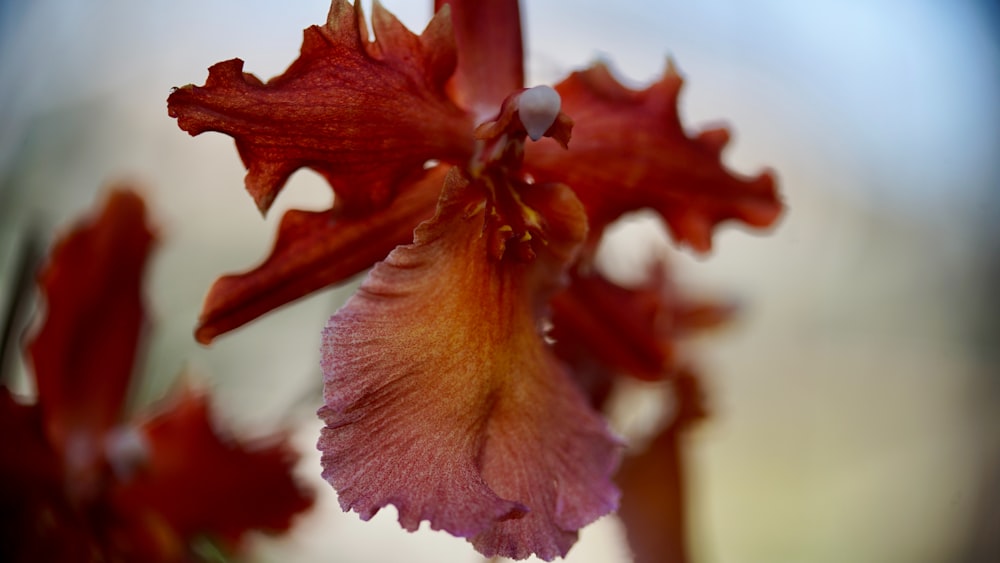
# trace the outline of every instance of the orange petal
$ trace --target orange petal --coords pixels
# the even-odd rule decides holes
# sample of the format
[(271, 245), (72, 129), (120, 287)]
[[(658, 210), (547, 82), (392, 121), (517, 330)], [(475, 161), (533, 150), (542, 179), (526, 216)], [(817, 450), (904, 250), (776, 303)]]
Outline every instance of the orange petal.
[(312, 506), (312, 495), (299, 487), (291, 473), (298, 457), (280, 440), (251, 443), (242, 442), (218, 430), (211, 419), (207, 397), (185, 388), (160, 411), (137, 427), (145, 450), (141, 467), (132, 478), (123, 480), (113, 494), (116, 507), (134, 523), (142, 521), (168, 527), (175, 537), (190, 540), (202, 534), (221, 541), (231, 548), (249, 530), (279, 532), (289, 529), (292, 517)]
[(145, 321), (141, 290), (142, 279), (153, 236), (146, 222), (146, 210), (142, 199), (133, 192), (118, 188), (110, 194), (99, 215), (79, 225), (56, 244), (38, 280), (46, 302), (45, 320), (27, 347), (38, 390), (38, 402), (42, 410), (48, 436), (53, 446), (67, 458), (71, 471), (90, 472), (99, 463), (99, 438), (118, 421), (133, 369)]
[(458, 67), (449, 87), (457, 103), (482, 117), (495, 110), (510, 93), (523, 87), (524, 78), (522, 37), (518, 0), (435, 0), (435, 9), (439, 10), (445, 5), (450, 5), (458, 56)]
[(725, 129), (709, 130), (693, 138), (685, 135), (677, 111), (677, 98), (683, 81), (671, 63), (660, 81), (641, 91), (628, 89), (616, 81), (605, 66), (599, 64), (585, 71), (574, 73), (556, 87), (562, 98), (563, 111), (574, 119), (573, 141), (567, 152), (544, 142), (528, 147), (524, 167), (540, 181), (559, 181), (572, 186), (587, 210), (593, 240), (599, 237), (605, 226), (625, 212), (652, 207), (663, 217), (676, 240), (702, 253), (710, 249), (712, 232), (719, 222), (735, 219), (754, 227), (766, 227), (773, 223), (782, 209), (771, 172), (766, 172), (755, 178), (745, 178), (730, 173), (721, 163), (720, 154), (729, 137)]
[(389, 206), (362, 217), (345, 216), (336, 209), (320, 212), (291, 210), (283, 217), (274, 248), (264, 263), (249, 272), (224, 276), (216, 281), (206, 299), (195, 335), (198, 341), (206, 345), (216, 337), (245, 324), (270, 311), (308, 294), (348, 279), (380, 261), (395, 247), (412, 241), (413, 229), (422, 221), (432, 216), (447, 166), (441, 165), (428, 172), (418, 181), (407, 185)]
[(402, 526), (414, 531), (422, 520), (456, 535), (472, 538), (477, 548), (487, 555), (521, 556), (530, 552), (548, 558), (564, 553), (576, 538), (576, 529), (615, 508), (617, 493), (610, 481), (619, 453), (619, 445), (547, 348), (539, 331), (540, 312), (586, 233), (583, 212), (572, 193), (563, 186), (535, 186), (523, 194), (524, 202), (546, 218), (546, 243), (536, 246), (534, 260), (524, 261), (510, 255), (494, 260), (483, 232), (486, 195), (453, 171), (448, 177), (436, 217), (418, 228), (413, 245), (398, 248), (373, 270), (357, 294), (332, 318), (324, 334), (325, 406), (319, 411), (326, 424), (319, 441), (325, 478), (339, 491), (341, 505), (367, 519), (388, 503), (396, 506)]
[(414, 35), (376, 1), (372, 23), (377, 40), (370, 44), (358, 2), (354, 8), (345, 0), (334, 0), (326, 25), (306, 28), (300, 57), (283, 74), (265, 83), (243, 71), (243, 61), (235, 59), (212, 66), (205, 87), (189, 85), (175, 90), (168, 99), (169, 114), (177, 118), (179, 126), (193, 135), (215, 130), (234, 137), (243, 162), (247, 166), (246, 187), (263, 213), (268, 209), (290, 175), (302, 166), (314, 169), (332, 184), (341, 210), (362, 213), (387, 205), (404, 181), (418, 171), (428, 159), (460, 163), (472, 155), (471, 118), (449, 100), (443, 89), (456, 64), (455, 46), (447, 12), (438, 13), (420, 36)]

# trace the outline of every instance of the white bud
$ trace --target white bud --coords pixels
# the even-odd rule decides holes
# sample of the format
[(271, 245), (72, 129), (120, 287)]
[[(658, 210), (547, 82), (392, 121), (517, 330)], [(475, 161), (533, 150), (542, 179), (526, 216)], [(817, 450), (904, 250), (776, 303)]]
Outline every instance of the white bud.
[(520, 119), (532, 141), (538, 141), (552, 125), (560, 112), (561, 104), (561, 99), (558, 93), (552, 88), (546, 85), (541, 85), (529, 89), (521, 93), (519, 99), (518, 112)]

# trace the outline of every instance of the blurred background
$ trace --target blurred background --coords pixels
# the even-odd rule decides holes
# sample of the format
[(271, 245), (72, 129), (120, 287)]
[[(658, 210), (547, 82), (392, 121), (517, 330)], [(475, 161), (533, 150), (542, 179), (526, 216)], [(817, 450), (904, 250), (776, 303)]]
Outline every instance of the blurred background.
[[(1000, 288), (1000, 13), (994, 2), (911, 0), (632, 1), (536, 0), (523, 7), (530, 84), (551, 83), (597, 59), (608, 61), (623, 81), (637, 88), (659, 76), (670, 54), (686, 79), (680, 113), (690, 131), (726, 121), (735, 135), (725, 159), (733, 170), (751, 175), (769, 166), (777, 171), (788, 212), (766, 235), (725, 227), (707, 258), (672, 252), (657, 223), (641, 215), (631, 218), (604, 252), (616, 268), (634, 268), (654, 250), (673, 253), (682, 285), (697, 293), (737, 298), (743, 311), (732, 327), (691, 344), (707, 379), (712, 417), (688, 436), (693, 560), (704, 563), (1000, 561), (1000, 305), (994, 289)], [(204, 82), (209, 64), (239, 56), (264, 80), (281, 72), (296, 58), (303, 28), (326, 20), (327, 0), (284, 2), (221, 0), (5, 0), (0, 9), (0, 313), (13, 306), (14, 269), (35, 234), (45, 246), (116, 181), (134, 182), (148, 198), (162, 235), (148, 284), (155, 325), (136, 403), (160, 396), (182, 371), (212, 384), (222, 415), (251, 434), (290, 424), (306, 458), (301, 470), (320, 491), (318, 507), (286, 539), (258, 541), (252, 561), (478, 561), (467, 543), (427, 529), (410, 535), (398, 527), (391, 507), (366, 524), (340, 512), (333, 491), (318, 478), (318, 356), (320, 329), (351, 289), (324, 291), (202, 348), (190, 336), (206, 291), (219, 274), (247, 269), (268, 254), (278, 220), (286, 208), (326, 209), (333, 196), (316, 174), (299, 171), (264, 220), (242, 188), (244, 171), (230, 138), (214, 133), (191, 139), (167, 116), (165, 101), (171, 87)], [(584, 530), (569, 562), (627, 561), (619, 524), (609, 517)], [(430, 1), (384, 0), (385, 5), (416, 31), (430, 18)]]

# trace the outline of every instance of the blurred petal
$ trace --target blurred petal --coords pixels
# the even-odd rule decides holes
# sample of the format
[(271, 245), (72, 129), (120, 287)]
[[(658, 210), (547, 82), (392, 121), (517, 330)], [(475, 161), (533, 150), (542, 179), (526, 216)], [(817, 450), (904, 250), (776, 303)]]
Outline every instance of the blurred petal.
[[(249, 530), (279, 532), (289, 529), (293, 516), (312, 506), (312, 495), (299, 487), (291, 473), (298, 458), (282, 440), (271, 439), (266, 442), (244, 443), (219, 430), (210, 418), (208, 399), (203, 395), (185, 388), (156, 414), (136, 428), (142, 437), (145, 449), (145, 462), (133, 478), (124, 480), (114, 493), (114, 501), (121, 512), (152, 526), (167, 527), (176, 538), (191, 538), (202, 535), (223, 541), (231, 547)], [(162, 530), (147, 535), (163, 535)]]
[(453, 97), (459, 104), (480, 116), (493, 111), (510, 93), (523, 87), (524, 78), (522, 37), (518, 0), (435, 0), (435, 10), (440, 10), (445, 4), (450, 6), (458, 55), (458, 67), (450, 85)]
[(693, 421), (705, 416), (702, 393), (698, 380), (692, 372), (685, 370), (673, 381), (676, 401), (674, 417), (662, 430), (643, 452), (626, 458), (616, 479), (622, 489), (622, 499), (618, 514), (625, 526), (627, 538), (637, 563), (683, 563), (689, 560), (687, 555), (686, 490), (684, 461), (682, 457), (683, 433)]
[[(655, 262), (650, 268), (645, 282), (636, 287), (624, 287), (606, 278), (597, 267), (588, 269), (574, 268), (571, 273), (570, 284), (552, 298), (552, 328), (549, 334), (554, 341), (554, 352), (578, 372), (588, 374), (604, 372), (607, 379), (621, 373), (645, 380), (661, 380), (677, 371), (675, 347), (677, 338), (724, 323), (736, 309), (732, 304), (696, 300), (684, 295), (674, 284), (664, 262)], [(589, 385), (596, 384), (592, 376)]]
[(36, 405), (23, 405), (16, 402), (6, 387), (0, 387), (0, 427), (4, 435), (0, 442), (0, 522), (0, 561), (15, 563), (32, 563), (38, 561), (99, 561), (100, 555), (88, 523), (69, 502), (64, 492), (61, 461), (48, 442), (44, 429), (41, 409)]
[(663, 335), (663, 318), (659, 296), (656, 291), (643, 288), (633, 289), (622, 287), (610, 281), (595, 269), (585, 274), (575, 268), (568, 287), (552, 298), (552, 329), (549, 334), (554, 341), (554, 349), (557, 355), (573, 367), (593, 361), (613, 373), (626, 373), (642, 379), (653, 380), (660, 379), (669, 374), (673, 353), (673, 343)]
[(781, 210), (772, 173), (766, 172), (755, 178), (744, 178), (732, 174), (721, 164), (720, 155), (728, 139), (728, 131), (720, 129), (706, 131), (692, 138), (685, 135), (677, 111), (677, 98), (683, 81), (671, 63), (660, 81), (641, 91), (628, 89), (616, 81), (605, 66), (598, 64), (585, 71), (575, 73), (555, 87), (562, 97), (563, 110), (576, 122), (571, 147), (566, 152), (544, 142), (527, 148), (526, 168), (539, 181), (559, 181), (572, 186), (587, 210), (593, 240), (599, 237), (605, 226), (626, 212), (649, 207), (655, 209), (665, 220), (677, 242), (689, 244), (695, 251), (704, 252), (710, 249), (713, 229), (722, 221), (736, 219), (754, 227), (767, 227), (775, 221)]
[(546, 559), (565, 553), (575, 540), (577, 529), (616, 507), (617, 493), (609, 478), (617, 464), (619, 445), (546, 347), (538, 329), (541, 310), (585, 234), (585, 220), (576, 198), (563, 186), (536, 186), (523, 194), (523, 202), (546, 219), (546, 244), (537, 244), (530, 261), (508, 253), (495, 260), (484, 235), (486, 192), (453, 171), (448, 177), (436, 217), (418, 228), (413, 245), (398, 248), (373, 270), (359, 291), (331, 320), (324, 334), (325, 406), (319, 411), (326, 424), (319, 441), (325, 478), (339, 491), (341, 506), (368, 519), (388, 503), (396, 506), (402, 526), (414, 531), (422, 520), (456, 535), (470, 538), (483, 554), (523, 557), (532, 552)]
[(420, 36), (411, 33), (376, 1), (372, 21), (376, 42), (369, 42), (362, 12), (344, 0), (334, 0), (326, 25), (306, 28), (300, 57), (283, 74), (265, 83), (243, 71), (243, 61), (235, 59), (212, 66), (205, 87), (189, 85), (175, 90), (168, 99), (168, 109), (181, 128), (193, 135), (215, 130), (233, 136), (247, 171), (246, 186), (261, 211), (266, 212), (290, 175), (302, 166), (314, 169), (331, 183), (343, 212), (366, 213), (386, 205), (399, 190), (430, 158), (450, 162), (464, 161), (472, 154), (471, 118), (448, 99), (444, 87), (456, 64), (455, 46), (448, 14), (437, 14)]
[(18, 403), (6, 387), (0, 386), (0, 426), (4, 433), (4, 439), (0, 441), (0, 499), (5, 498), (11, 493), (42, 486), (62, 485), (61, 469), (55, 454), (47, 440), (39, 405), (26, 405)]
[(40, 329), (30, 342), (28, 352), (37, 384), (38, 398), (48, 437), (55, 449), (63, 454), (71, 472), (90, 472), (99, 464), (99, 438), (118, 421), (133, 369), (145, 320), (141, 291), (142, 278), (153, 236), (146, 222), (145, 204), (135, 193), (119, 188), (111, 193), (98, 216), (79, 225), (54, 246), (48, 263), (39, 276), (39, 284), (44, 294), (46, 314)]
[(206, 298), (196, 334), (199, 343), (208, 344), (216, 337), (245, 324), (270, 311), (311, 293), (348, 279), (380, 261), (395, 247), (412, 241), (413, 229), (422, 221), (432, 216), (447, 166), (441, 165), (428, 172), (417, 182), (406, 185), (389, 206), (362, 217), (340, 216), (336, 209), (322, 212), (291, 210), (283, 217), (274, 248), (265, 262), (249, 272), (225, 276), (216, 281)]

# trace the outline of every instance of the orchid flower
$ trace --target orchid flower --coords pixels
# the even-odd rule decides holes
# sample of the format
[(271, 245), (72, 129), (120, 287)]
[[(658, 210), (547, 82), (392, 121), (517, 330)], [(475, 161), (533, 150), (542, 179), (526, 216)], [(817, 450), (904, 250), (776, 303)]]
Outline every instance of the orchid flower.
[[(578, 72), (556, 85), (525, 88), (519, 8), (515, 0), (437, 1), (435, 15), (420, 35), (412, 33), (375, 1), (370, 38), (360, 5), (334, 0), (325, 25), (306, 28), (300, 56), (282, 75), (265, 82), (245, 72), (239, 58), (212, 65), (205, 85), (179, 87), (168, 98), (168, 111), (190, 135), (214, 130), (232, 136), (247, 170), (245, 185), (261, 212), (267, 212), (293, 172), (308, 167), (327, 179), (335, 195), (333, 207), (323, 212), (290, 211), (283, 217), (272, 254), (255, 270), (218, 279), (207, 297), (196, 335), (203, 344), (288, 302), (372, 268), (357, 293), (331, 318), (323, 334), (324, 405), (318, 412), (326, 424), (319, 441), (325, 478), (337, 489), (342, 507), (368, 519), (387, 504), (395, 505), (402, 527), (415, 531), (421, 522), (467, 539), (485, 556), (553, 558), (566, 555), (582, 527), (617, 508), (619, 493), (612, 480), (623, 449), (579, 383), (572, 362), (548, 336), (573, 334), (587, 345), (603, 346), (608, 318), (627, 329), (610, 336), (620, 351), (595, 354), (608, 369), (657, 380), (677, 372), (665, 331), (637, 311), (648, 298), (655, 312), (662, 295), (618, 289), (629, 313), (592, 306), (587, 291), (617, 291), (592, 262), (605, 227), (629, 211), (651, 208), (662, 217), (676, 241), (702, 253), (710, 249), (712, 231), (721, 221), (738, 220), (755, 227), (769, 226), (782, 210), (770, 172), (749, 179), (729, 173), (719, 160), (729, 132), (714, 128), (689, 137), (681, 125), (676, 104), (682, 81), (671, 62), (660, 81), (639, 92), (620, 85), (603, 64)], [(598, 332), (572, 325), (583, 310)], [(627, 340), (636, 334), (643, 355), (631, 358)]]
[(39, 279), (46, 301), (46, 317), (27, 348), (37, 390), (37, 403), (23, 404), (5, 387), (0, 387), (0, 423), (5, 437), (0, 443), (0, 508), (5, 523), (0, 547), (4, 561), (192, 561), (205, 540), (227, 552), (239, 548), (239, 540), (252, 530), (279, 532), (289, 529), (292, 516), (311, 506), (312, 495), (301, 489), (290, 473), (297, 458), (282, 441), (244, 444), (213, 424), (206, 395), (187, 386), (158, 406), (136, 413), (126, 412), (125, 404), (146, 322), (141, 287), (147, 257), (154, 241), (142, 199), (130, 190), (113, 190), (99, 216), (77, 227), (59, 241)]

